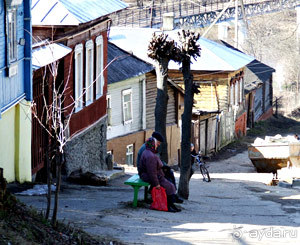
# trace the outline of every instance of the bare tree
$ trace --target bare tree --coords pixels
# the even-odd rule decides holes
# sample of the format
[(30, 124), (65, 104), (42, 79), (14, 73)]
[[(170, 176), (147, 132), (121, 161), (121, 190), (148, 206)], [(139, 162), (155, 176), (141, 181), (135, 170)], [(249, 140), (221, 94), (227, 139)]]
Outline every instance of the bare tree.
[(175, 44), (174, 40), (168, 40), (168, 35), (163, 33), (157, 36), (154, 32), (152, 39), (149, 44), (148, 49), (148, 56), (154, 60), (157, 61), (156, 65), (157, 87), (157, 94), (155, 112), (155, 130), (163, 135), (166, 141), (161, 144), (161, 160), (168, 163), (168, 154), (166, 132), (166, 122), (167, 112), (168, 96), (167, 85), (168, 69), (168, 65), (170, 60), (179, 61), (179, 56), (178, 49)]
[(64, 99), (64, 95), (66, 92), (68, 80), (65, 85), (62, 83), (59, 84), (57, 80), (59, 61), (54, 61), (54, 62), (44, 67), (43, 74), (42, 88), (43, 98), (43, 112), (41, 116), (38, 113), (36, 104), (33, 100), (31, 107), (33, 116), (37, 119), (39, 123), (45, 130), (50, 137), (51, 144), (47, 147), (46, 153), (48, 194), (47, 197), (47, 205), (46, 218), (49, 217), (51, 202), (51, 174), (50, 176), (51, 160), (54, 159), (56, 170), (56, 185), (54, 206), (52, 220), (52, 224), (56, 226), (56, 221), (58, 206), (58, 201), (61, 182), (61, 170), (64, 159), (64, 148), (69, 139), (67, 131), (71, 117), (74, 111), (74, 106), (72, 106), (71, 112), (65, 121), (65, 114), (67, 108), (63, 107)]
[(185, 199), (188, 199), (189, 195), (189, 178), (191, 170), (191, 158), (190, 154), (191, 136), (191, 125), (193, 102), (194, 98), (194, 94), (199, 92), (198, 88), (193, 82), (193, 76), (190, 69), (191, 57), (195, 59), (200, 56), (200, 52), (201, 48), (197, 42), (199, 39), (200, 35), (190, 31), (183, 30), (182, 33), (178, 33), (180, 42), (181, 43), (180, 50), (182, 65), (182, 71), (184, 79), (185, 94), (184, 97), (184, 112), (182, 115), (182, 122), (181, 155), (180, 178), (179, 183), (178, 194)]

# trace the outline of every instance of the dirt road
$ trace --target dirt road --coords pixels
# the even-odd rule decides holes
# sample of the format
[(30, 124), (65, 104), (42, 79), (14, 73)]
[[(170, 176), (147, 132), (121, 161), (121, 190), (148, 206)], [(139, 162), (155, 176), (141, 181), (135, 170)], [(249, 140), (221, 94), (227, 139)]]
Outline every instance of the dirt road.
[[(198, 170), (194, 175), (190, 183), (190, 198), (181, 205), (183, 211), (179, 213), (160, 212), (149, 209), (149, 203), (137, 208), (131, 208), (133, 193), (132, 188), (123, 184), (124, 180), (130, 175), (136, 172), (134, 168), (126, 168), (126, 175), (112, 181), (108, 187), (98, 187), (71, 185), (64, 185), (60, 197), (60, 207), (58, 217), (64, 220), (82, 228), (92, 234), (109, 236), (117, 238), (127, 244), (271, 244), (297, 244), (300, 238), (300, 198), (299, 189), (289, 189), (276, 186), (265, 185), (272, 179), (272, 174), (260, 174), (256, 173), (245, 151), (229, 158), (208, 163), (212, 179), (210, 183), (203, 182)], [(46, 198), (39, 196), (30, 197), (26, 196), (18, 196), (22, 201), (29, 205), (44, 209), (46, 205)], [(141, 200), (143, 196), (142, 190), (139, 195)], [(175, 173), (178, 181), (179, 173)]]

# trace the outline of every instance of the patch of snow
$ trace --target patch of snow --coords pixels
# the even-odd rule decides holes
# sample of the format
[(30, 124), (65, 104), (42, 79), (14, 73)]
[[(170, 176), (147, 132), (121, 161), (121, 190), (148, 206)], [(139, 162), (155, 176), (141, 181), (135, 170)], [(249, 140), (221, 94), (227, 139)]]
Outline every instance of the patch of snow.
[[(29, 196), (38, 195), (46, 195), (48, 191), (48, 187), (45, 183), (45, 185), (36, 185), (31, 189), (26, 190), (22, 192), (16, 193), (16, 195), (25, 195)], [(51, 191), (55, 191), (56, 189), (57, 188), (53, 185), (51, 185)]]

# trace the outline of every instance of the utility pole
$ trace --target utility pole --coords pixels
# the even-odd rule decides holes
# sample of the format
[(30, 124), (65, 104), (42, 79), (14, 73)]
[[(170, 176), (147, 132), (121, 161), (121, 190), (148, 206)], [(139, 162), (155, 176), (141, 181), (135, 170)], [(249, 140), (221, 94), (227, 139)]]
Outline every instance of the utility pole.
[(154, 4), (154, 0), (152, 0), (151, 6), (150, 19), (150, 28), (152, 28), (153, 22), (153, 12)]
[(238, 0), (235, 0), (235, 46), (238, 50)]
[(222, 16), (229, 7), (230, 5), (234, 0), (230, 0), (226, 5), (224, 8), (219, 14), (213, 22), (212, 24), (211, 22), (211, 24), (201, 36), (201, 37), (205, 37), (212, 28)]

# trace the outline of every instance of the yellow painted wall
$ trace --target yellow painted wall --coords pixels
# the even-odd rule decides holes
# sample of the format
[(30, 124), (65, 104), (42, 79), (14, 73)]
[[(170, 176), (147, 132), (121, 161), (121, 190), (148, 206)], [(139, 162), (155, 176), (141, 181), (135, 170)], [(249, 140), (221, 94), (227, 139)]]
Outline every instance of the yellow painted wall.
[(31, 181), (31, 114), (29, 110), (29, 104), (26, 100), (22, 100), (21, 102), (7, 111), (1, 115), (0, 124), (0, 167), (4, 169), (4, 176), (8, 182), (18, 181), (18, 182), (22, 183), (26, 181)]
[(15, 170), (14, 172), (15, 156), (14, 152), (15, 146), (15, 136), (14, 138), (15, 128), (14, 124), (15, 120), (15, 107), (13, 107), (1, 115), (0, 124), (0, 167), (4, 169), (4, 176), (8, 182), (14, 181), (15, 179)]

